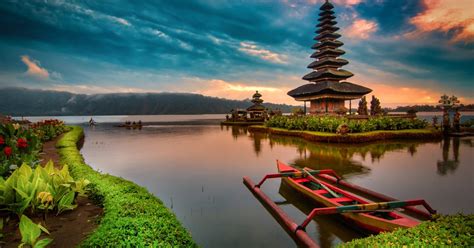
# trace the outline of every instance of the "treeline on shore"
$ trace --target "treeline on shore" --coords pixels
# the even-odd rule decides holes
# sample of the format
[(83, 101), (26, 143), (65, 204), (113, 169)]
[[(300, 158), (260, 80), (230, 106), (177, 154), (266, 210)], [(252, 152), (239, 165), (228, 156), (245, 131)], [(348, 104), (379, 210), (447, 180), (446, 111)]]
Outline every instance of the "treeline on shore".
[[(7, 115), (18, 116), (40, 116), (91, 115), (132, 115), (175, 114), (221, 114), (230, 113), (231, 109), (242, 108), (247, 108), (253, 104), (248, 100), (231, 100), (194, 94), (182, 93), (124, 93), (94, 94), (90, 95), (56, 91), (37, 90), (22, 88), (2, 88), (0, 91), (0, 113)], [(282, 104), (263, 103), (263, 105), (268, 108), (274, 110), (279, 109), (283, 112), (290, 112), (294, 106)]]
[[(424, 104), (426, 105), (417, 105), (399, 106), (395, 108), (383, 108), (388, 112), (405, 112), (413, 110), (420, 112), (441, 112), (442, 110), (441, 106), (430, 105)], [(462, 111), (474, 111), (474, 104), (460, 104), (459, 106), (459, 110)]]

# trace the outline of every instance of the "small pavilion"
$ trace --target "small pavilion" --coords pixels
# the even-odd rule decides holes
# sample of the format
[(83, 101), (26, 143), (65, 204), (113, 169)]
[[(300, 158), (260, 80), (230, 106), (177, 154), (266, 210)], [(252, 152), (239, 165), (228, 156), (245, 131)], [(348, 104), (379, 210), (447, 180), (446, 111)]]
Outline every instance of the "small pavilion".
[(226, 121), (222, 122), (222, 124), (229, 125), (247, 125), (262, 124), (268, 119), (268, 115), (267, 110), (262, 104), (264, 99), (261, 99), (262, 95), (257, 91), (253, 94), (251, 102), (254, 104), (246, 109), (231, 109), (231, 115), (226, 115)]
[(371, 89), (355, 84), (349, 82), (343, 81), (353, 76), (353, 73), (340, 68), (349, 63), (347, 60), (338, 58), (346, 52), (338, 48), (344, 44), (337, 39), (342, 36), (335, 32), (340, 29), (334, 25), (337, 24), (333, 5), (328, 0), (321, 6), (318, 21), (315, 40), (318, 41), (311, 48), (316, 50), (310, 57), (316, 60), (307, 66), (313, 70), (302, 78), (310, 83), (303, 85), (288, 92), (289, 95), (298, 101), (304, 101), (305, 111), (306, 114), (306, 102), (310, 101), (310, 106), (309, 110), (310, 114), (329, 114), (344, 113), (348, 110), (345, 107), (345, 101), (349, 100), (349, 105), (351, 105), (351, 100), (358, 99), (372, 91)]
[(261, 99), (262, 96), (257, 90), (256, 93), (252, 96), (252, 100), (250, 101), (254, 104), (246, 109), (249, 115), (250, 119), (252, 119), (264, 121), (266, 117), (266, 108), (262, 105), (263, 101), (263, 99)]

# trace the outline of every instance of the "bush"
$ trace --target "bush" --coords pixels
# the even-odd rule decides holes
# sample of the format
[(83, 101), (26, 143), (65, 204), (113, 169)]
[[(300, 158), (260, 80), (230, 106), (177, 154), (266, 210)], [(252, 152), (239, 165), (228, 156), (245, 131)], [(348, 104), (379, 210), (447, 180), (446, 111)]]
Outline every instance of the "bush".
[(51, 140), (56, 137), (67, 131), (67, 127), (64, 124), (64, 122), (56, 119), (49, 119), (51, 120), (38, 121), (40, 122), (33, 123), (29, 125), (29, 128), (33, 129), (34, 133), (38, 136), (39, 139), (43, 141), (47, 141)]
[(165, 207), (163, 203), (144, 188), (124, 179), (109, 175), (100, 173), (94, 170), (86, 164), (76, 147), (76, 142), (84, 135), (81, 127), (74, 127), (57, 144), (62, 161), (68, 164), (72, 175), (77, 178), (82, 176), (91, 182), (92, 198), (101, 200), (104, 207), (104, 213), (99, 226), (80, 246), (87, 247), (102, 247), (106, 246), (135, 247), (196, 247), (189, 233), (184, 229), (171, 211)]
[(39, 154), (42, 146), (41, 142), (31, 129), (24, 128), (18, 124), (0, 124), (0, 177), (6, 177), (14, 170), (24, 163), (34, 167), (39, 163)]
[(420, 247), (438, 247), (442, 246), (457, 247), (474, 247), (474, 215), (468, 215), (458, 214), (456, 215), (437, 216), (434, 221), (426, 221), (415, 227), (408, 229), (398, 229), (390, 233), (384, 233), (366, 238), (358, 239), (352, 241), (341, 245), (341, 247)]
[(305, 116), (301, 117), (291, 116), (274, 116), (264, 124), (268, 127), (282, 128), (290, 130), (304, 130), (320, 132), (336, 133), (338, 127), (342, 124), (346, 123), (351, 133), (367, 132), (381, 130), (396, 130), (417, 129), (426, 128), (428, 124), (426, 121), (417, 119), (410, 119), (383, 117), (371, 118), (367, 120), (349, 120), (345, 118), (329, 116)]
[(65, 164), (61, 170), (54, 168), (51, 160), (45, 167), (39, 166), (32, 170), (29, 165), (24, 164), (13, 172), (6, 180), (0, 177), (0, 208), (13, 212), (20, 216), (27, 210), (32, 214), (39, 212), (56, 211), (58, 214), (66, 210), (71, 210), (75, 208), (74, 202), (77, 195), (79, 194), (83, 195), (85, 188), (89, 182), (86, 180), (80, 180), (76, 181), (69, 175), (68, 166)]

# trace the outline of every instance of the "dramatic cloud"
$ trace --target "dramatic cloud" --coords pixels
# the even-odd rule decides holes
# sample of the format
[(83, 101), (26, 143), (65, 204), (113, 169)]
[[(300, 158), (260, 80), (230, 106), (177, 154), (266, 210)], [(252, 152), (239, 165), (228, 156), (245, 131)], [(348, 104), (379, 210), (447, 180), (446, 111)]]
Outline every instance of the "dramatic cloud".
[[(362, 0), (333, 0), (330, 2), (337, 4), (337, 5), (350, 6), (356, 5), (364, 1)], [(313, 4), (320, 4), (325, 2), (325, 0), (307, 0), (308, 3)], [(293, 2), (288, 0), (284, 2)]]
[(265, 49), (260, 48), (256, 45), (252, 43), (246, 42), (242, 42), (241, 41), (239, 50), (253, 56), (255, 56), (267, 61), (275, 63), (279, 63), (283, 64), (286, 63), (286, 57), (287, 56), (276, 53), (270, 51)]
[[(202, 0), (190, 1), (117, 1), (112, 4), (108, 1), (75, 1), (50, 0), (46, 1), (0, 1), (0, 86), (41, 87), (85, 93), (101, 92), (193, 92), (234, 99), (249, 98), (256, 89), (263, 93), (265, 101), (299, 104), (286, 94), (287, 91), (306, 83), (301, 77), (310, 71), (305, 67), (313, 61), (310, 57), (319, 6), (325, 0), (229, 1)], [(459, 0), (449, 5), (448, 1), (408, 0), (330, 0), (336, 6), (335, 11), (346, 53), (343, 57), (350, 62), (345, 68), (357, 75), (348, 81), (374, 88), (374, 94), (392, 96), (387, 102), (407, 102), (397, 89), (407, 88), (413, 102), (442, 93), (453, 94), (471, 102), (474, 55), (472, 44), (465, 42), (472, 39), (472, 15), (471, 0)], [(425, 34), (421, 43), (419, 39), (407, 39), (402, 35), (410, 30), (416, 30), (413, 35)], [(461, 42), (447, 43), (434, 31), (447, 32), (446, 37)], [(377, 87), (377, 83), (391, 88)], [(430, 89), (424, 94), (420, 89)], [(360, 75), (362, 80), (356, 81)]]
[(356, 18), (353, 22), (352, 24), (345, 28), (343, 32), (347, 37), (356, 39), (365, 40), (370, 38), (372, 34), (378, 30), (378, 25), (376, 22), (359, 18)]
[(27, 71), (25, 72), (27, 75), (35, 77), (41, 79), (48, 79), (49, 77), (49, 72), (45, 69), (41, 67), (40, 62), (36, 60), (30, 59), (30, 57), (26, 55), (22, 55), (24, 56), (21, 56), (21, 60), (27, 67)]
[(131, 24), (126, 20), (122, 18), (120, 18), (113, 16), (108, 17), (110, 18), (116, 22), (123, 25), (127, 26), (131, 26)]
[(470, 42), (474, 42), (474, 1), (470, 0), (459, 0), (455, 1), (445, 0), (423, 0), (425, 10), (414, 17), (409, 21), (416, 26), (418, 32), (408, 34), (409, 37), (414, 37), (420, 32), (428, 32), (439, 31), (447, 33), (449, 32), (453, 34), (452, 39), (453, 42), (463, 41)]

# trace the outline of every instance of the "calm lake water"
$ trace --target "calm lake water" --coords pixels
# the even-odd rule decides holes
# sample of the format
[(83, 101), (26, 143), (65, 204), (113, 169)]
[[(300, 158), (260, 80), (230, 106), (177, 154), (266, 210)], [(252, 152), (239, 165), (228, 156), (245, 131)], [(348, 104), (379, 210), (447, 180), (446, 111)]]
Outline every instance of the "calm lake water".
[[(104, 123), (92, 128), (85, 126), (86, 138), (82, 152), (87, 163), (96, 169), (131, 180), (145, 187), (159, 198), (169, 207), (202, 247), (295, 247), (294, 243), (285, 232), (242, 183), (242, 176), (249, 176), (256, 182), (266, 174), (276, 172), (276, 159), (298, 167), (307, 166), (316, 169), (331, 168), (351, 182), (400, 199), (424, 198), (441, 213), (474, 213), (474, 159), (474, 137), (452, 138), (434, 142), (396, 141), (351, 145), (314, 143), (295, 138), (247, 132), (245, 128), (219, 126), (215, 124), (221, 115), (177, 116), (133, 117), (114, 117), (118, 121), (142, 119), (156, 124), (137, 130), (127, 130)], [(323, 248), (363, 236), (332, 216), (317, 217), (308, 227), (308, 232)], [(313, 206), (296, 192), (282, 184), (278, 178), (264, 183), (263, 190), (297, 222), (302, 222)], [(80, 117), (70, 117), (69, 122), (79, 122)]]

